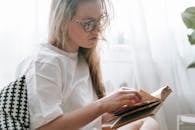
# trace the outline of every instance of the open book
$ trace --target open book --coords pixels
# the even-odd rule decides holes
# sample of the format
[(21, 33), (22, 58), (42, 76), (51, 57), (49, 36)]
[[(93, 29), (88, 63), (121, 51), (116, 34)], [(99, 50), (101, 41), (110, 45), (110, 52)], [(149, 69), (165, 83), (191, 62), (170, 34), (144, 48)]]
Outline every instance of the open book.
[(114, 114), (113, 118), (109, 121), (107, 123), (103, 124), (103, 128), (105, 129), (107, 128), (111, 129), (115, 129), (120, 127), (129, 123), (145, 117), (155, 115), (158, 110), (159, 110), (162, 105), (162, 104), (167, 97), (172, 91), (170, 87), (168, 86), (164, 86), (166, 87), (163, 87), (151, 94), (148, 93), (142, 90), (139, 91), (139, 93), (142, 97), (142, 102), (140, 103), (135, 104), (135, 105), (130, 107), (126, 107), (114, 113)]

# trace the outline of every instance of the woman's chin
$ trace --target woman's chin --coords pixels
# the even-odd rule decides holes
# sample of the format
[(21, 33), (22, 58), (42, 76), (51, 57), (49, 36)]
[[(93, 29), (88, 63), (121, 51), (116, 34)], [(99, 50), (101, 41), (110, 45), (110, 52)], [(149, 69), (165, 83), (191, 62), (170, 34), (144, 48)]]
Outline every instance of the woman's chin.
[(90, 41), (88, 45), (87, 44), (87, 48), (91, 48), (97, 45), (97, 41)]
[(80, 47), (87, 48), (92, 48), (96, 46), (98, 42), (98, 40), (90, 40), (84, 43), (83, 41), (83, 44), (80, 44)]

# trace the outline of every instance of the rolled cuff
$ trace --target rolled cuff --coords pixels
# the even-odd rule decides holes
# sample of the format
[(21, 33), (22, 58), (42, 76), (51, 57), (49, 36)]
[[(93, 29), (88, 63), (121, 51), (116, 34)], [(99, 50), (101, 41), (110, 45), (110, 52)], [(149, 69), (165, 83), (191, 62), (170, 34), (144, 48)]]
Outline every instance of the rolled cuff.
[(45, 115), (38, 113), (40, 114), (37, 114), (31, 115), (31, 119), (30, 128), (33, 130), (38, 128), (52, 121), (58, 117), (64, 114), (63, 113), (63, 112), (61, 108), (60, 107), (57, 107), (51, 111), (50, 109), (50, 111), (49, 115), (48, 113), (46, 117)]

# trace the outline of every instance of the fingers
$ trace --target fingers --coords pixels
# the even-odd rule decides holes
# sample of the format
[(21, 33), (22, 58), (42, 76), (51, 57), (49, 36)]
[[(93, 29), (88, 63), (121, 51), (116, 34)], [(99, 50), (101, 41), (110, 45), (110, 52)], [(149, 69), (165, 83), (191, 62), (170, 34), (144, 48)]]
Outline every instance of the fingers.
[(133, 104), (140, 102), (142, 99), (141, 95), (136, 91), (137, 92), (133, 92), (131, 96), (128, 98), (130, 98), (130, 102)]
[(136, 91), (136, 89), (127, 87), (120, 87), (120, 89), (125, 90), (129, 90)]
[(135, 102), (139, 102), (142, 98), (140, 94), (134, 89), (130, 89), (124, 88), (122, 89), (121, 90), (120, 88), (119, 93), (125, 97), (123, 98), (126, 98), (130, 100), (133, 99), (131, 100), (135, 100)]
[(136, 100), (136, 102), (140, 101), (142, 98), (140, 94), (136, 91), (132, 91), (131, 95), (130, 96), (130, 100), (131, 98)]
[(126, 87), (124, 88), (124, 87), (122, 88), (117, 91), (116, 91), (109, 95), (101, 99), (100, 100), (101, 103), (103, 107), (105, 112), (109, 112), (112, 113), (119, 110), (120, 109), (124, 108), (125, 107), (133, 106), (138, 103), (140, 103), (142, 99), (138, 92), (134, 89), (131, 89)]
[(127, 104), (124, 104), (130, 106), (136, 105), (135, 104), (140, 102), (142, 99), (139, 93), (134, 89), (122, 88), (120, 91), (120, 92), (122, 96), (121, 95), (121, 100), (122, 100), (126, 103), (127, 101)]

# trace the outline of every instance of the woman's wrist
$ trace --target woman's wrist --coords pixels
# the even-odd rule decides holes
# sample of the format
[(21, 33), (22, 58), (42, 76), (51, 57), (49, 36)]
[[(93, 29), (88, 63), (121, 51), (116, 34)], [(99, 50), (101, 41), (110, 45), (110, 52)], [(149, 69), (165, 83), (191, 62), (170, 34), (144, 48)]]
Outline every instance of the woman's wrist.
[(100, 112), (102, 114), (106, 112), (107, 112), (106, 109), (105, 105), (102, 103), (101, 99), (98, 100), (94, 103), (97, 105), (98, 109)]

